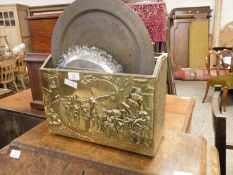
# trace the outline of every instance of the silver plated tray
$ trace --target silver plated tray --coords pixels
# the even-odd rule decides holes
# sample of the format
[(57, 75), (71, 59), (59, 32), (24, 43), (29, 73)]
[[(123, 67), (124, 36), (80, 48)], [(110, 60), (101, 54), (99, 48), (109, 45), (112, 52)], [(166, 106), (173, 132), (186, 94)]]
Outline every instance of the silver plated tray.
[(52, 38), (52, 57), (53, 67), (56, 67), (59, 58), (71, 45), (85, 45), (89, 47), (94, 46), (105, 51), (113, 56), (119, 64), (123, 66), (124, 73), (143, 74), (152, 74), (155, 63), (153, 59), (153, 47), (147, 30), (142, 22), (136, 13), (132, 11), (129, 7), (122, 2), (117, 0), (77, 0), (68, 7), (59, 18), (55, 26)]
[(105, 51), (97, 48), (96, 47), (78, 46), (73, 46), (69, 48), (68, 48), (67, 52), (61, 55), (63, 56), (58, 60), (58, 65), (57, 67), (62, 69), (85, 70), (100, 72), (113, 73), (123, 73), (122, 66), (117, 63), (114, 58)]

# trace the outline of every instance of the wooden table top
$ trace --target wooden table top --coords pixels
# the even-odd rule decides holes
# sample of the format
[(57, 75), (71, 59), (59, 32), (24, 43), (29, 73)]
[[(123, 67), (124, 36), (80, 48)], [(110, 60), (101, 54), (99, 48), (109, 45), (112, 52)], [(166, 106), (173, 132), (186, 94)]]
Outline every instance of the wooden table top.
[(190, 97), (183, 97), (171, 95), (167, 95), (166, 98), (166, 105), (165, 124), (165, 129), (176, 132), (179, 132), (188, 133), (190, 128), (191, 123), (192, 115), (195, 105), (195, 99)]
[[(182, 132), (187, 133), (189, 129), (191, 121), (193, 109), (194, 109), (195, 101), (193, 98), (175, 96), (171, 95), (167, 95), (166, 98), (166, 108), (165, 125), (165, 129), (168, 130), (176, 132)], [(43, 110), (39, 110), (33, 109), (30, 107), (30, 103), (32, 100), (31, 90), (29, 89), (24, 91), (23, 91), (7, 97), (3, 99), (0, 99), (0, 109), (4, 109), (25, 113), (32, 115), (37, 115), (45, 118), (45, 114)]]
[(33, 109), (30, 107), (30, 103), (32, 100), (31, 89), (26, 89), (28, 90), (23, 91), (7, 97), (0, 100), (0, 109), (4, 109), (8, 110), (15, 111), (32, 115), (38, 115), (42, 117), (46, 116), (45, 115), (44, 111), (40, 110)]
[[(216, 153), (208, 155), (208, 147), (205, 139), (201, 137), (197, 137), (185, 134), (178, 134), (173, 132), (167, 131), (154, 158), (96, 144), (49, 133), (47, 123), (45, 120), (44, 122), (35, 127), (28, 132), (19, 137), (12, 142), (9, 147), (2, 150), (0, 150), (0, 171), (6, 174), (11, 175), (50, 174), (56, 175), (65, 174), (82, 174), (81, 172), (85, 172), (84, 174), (98, 174), (102, 175), (106, 174), (113, 175), (131, 175), (136, 174), (140, 175), (149, 174), (171, 175), (181, 172), (194, 175), (218, 175), (219, 171)], [(21, 155), (19, 159), (14, 159), (9, 156), (12, 149), (19, 150), (21, 151)], [(207, 162), (207, 160), (211, 160), (211, 162)]]

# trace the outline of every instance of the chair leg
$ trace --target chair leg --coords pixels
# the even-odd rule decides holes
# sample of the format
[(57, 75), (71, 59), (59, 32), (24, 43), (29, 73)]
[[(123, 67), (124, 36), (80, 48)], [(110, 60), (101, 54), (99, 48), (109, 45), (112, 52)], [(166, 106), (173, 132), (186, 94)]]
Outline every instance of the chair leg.
[(7, 88), (6, 84), (3, 84), (5, 90), (6, 88), (7, 90)]
[(26, 89), (22, 76), (20, 80), (25, 91), (25, 89)]
[(202, 101), (202, 103), (204, 103), (206, 98), (208, 94), (209, 88), (209, 82), (207, 81), (206, 89), (204, 97)]
[(227, 98), (228, 91), (228, 87), (225, 86), (223, 89), (223, 93), (224, 103), (224, 109), (223, 107), (224, 111), (225, 112), (226, 112)]
[(13, 83), (17, 92), (19, 92), (17, 85), (14, 80)]

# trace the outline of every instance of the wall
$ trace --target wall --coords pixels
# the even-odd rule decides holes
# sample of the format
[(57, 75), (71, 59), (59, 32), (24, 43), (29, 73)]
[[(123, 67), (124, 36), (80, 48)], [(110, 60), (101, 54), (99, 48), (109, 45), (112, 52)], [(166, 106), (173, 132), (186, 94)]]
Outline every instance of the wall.
[[(167, 1), (167, 7), (168, 11), (170, 11), (174, 8), (179, 7), (199, 6), (210, 6), (213, 11), (211, 15), (214, 16), (215, 6), (215, 0), (165, 0), (166, 3)], [(233, 0), (223, 0), (222, 8), (221, 21), (221, 29), (228, 23), (232, 21), (233, 21)], [(211, 21), (211, 25), (213, 24), (213, 16), (212, 18)]]
[[(166, 2), (168, 11), (169, 13), (173, 8), (182, 7), (187, 7), (204, 6), (211, 6), (209, 7), (213, 10), (211, 14), (213, 15), (211, 16), (214, 16), (215, 2), (215, 0), (163, 0)], [(213, 33), (213, 18), (214, 17), (210, 18), (210, 27), (209, 32), (212, 33)]]
[(212, 10), (213, 9), (214, 9), (215, 4), (215, 0), (163, 0), (167, 3), (167, 7), (168, 11), (170, 11), (174, 8), (181, 7), (188, 7), (203, 6), (210, 6)]
[(221, 21), (221, 28), (222, 30), (224, 26), (228, 23), (232, 21), (233, 21), (233, 0), (223, 0), (222, 8)]

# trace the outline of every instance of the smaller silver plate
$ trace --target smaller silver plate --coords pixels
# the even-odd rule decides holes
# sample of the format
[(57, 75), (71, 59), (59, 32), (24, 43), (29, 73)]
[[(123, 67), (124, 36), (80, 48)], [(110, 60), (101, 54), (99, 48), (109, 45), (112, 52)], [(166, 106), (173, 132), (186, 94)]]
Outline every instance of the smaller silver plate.
[(101, 72), (114, 73), (121, 73), (123, 72), (122, 67), (121, 65), (117, 63), (115, 59), (105, 51), (97, 48), (96, 47), (80, 46), (73, 46), (69, 48), (68, 47), (67, 53), (62, 54), (62, 56), (58, 61), (58, 68), (66, 69), (81, 70), (85, 70)]

